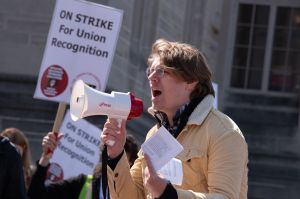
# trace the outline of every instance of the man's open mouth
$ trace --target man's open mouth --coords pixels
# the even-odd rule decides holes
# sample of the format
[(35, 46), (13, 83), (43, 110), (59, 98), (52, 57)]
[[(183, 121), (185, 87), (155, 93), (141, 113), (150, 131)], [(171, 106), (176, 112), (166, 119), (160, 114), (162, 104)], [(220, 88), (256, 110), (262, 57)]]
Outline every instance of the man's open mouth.
[(153, 96), (156, 97), (160, 95), (161, 95), (162, 92), (159, 90), (153, 90), (152, 93)]

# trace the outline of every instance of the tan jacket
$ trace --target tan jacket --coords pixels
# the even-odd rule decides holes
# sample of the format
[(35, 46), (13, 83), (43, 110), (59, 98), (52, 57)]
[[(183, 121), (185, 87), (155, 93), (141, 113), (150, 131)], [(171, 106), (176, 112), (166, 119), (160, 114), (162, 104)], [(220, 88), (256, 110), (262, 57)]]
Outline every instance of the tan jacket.
[[(243, 136), (237, 125), (227, 116), (212, 107), (214, 97), (210, 95), (204, 98), (191, 115), (186, 126), (178, 136), (177, 139), (182, 145), (184, 149), (176, 158), (181, 159), (183, 166), (183, 181), (181, 186), (175, 186), (179, 199), (246, 199), (248, 186), (247, 183), (248, 179), (247, 175), (248, 171), (247, 165), (248, 161), (248, 154), (247, 145)], [(113, 199), (135, 199), (152, 198), (143, 185), (143, 172), (146, 165), (140, 152), (138, 157), (130, 171), (130, 168), (125, 153), (119, 161), (114, 171), (108, 168), (108, 180), (111, 197)], [(146, 139), (147, 139), (156, 132), (158, 126), (154, 126), (148, 133)]]

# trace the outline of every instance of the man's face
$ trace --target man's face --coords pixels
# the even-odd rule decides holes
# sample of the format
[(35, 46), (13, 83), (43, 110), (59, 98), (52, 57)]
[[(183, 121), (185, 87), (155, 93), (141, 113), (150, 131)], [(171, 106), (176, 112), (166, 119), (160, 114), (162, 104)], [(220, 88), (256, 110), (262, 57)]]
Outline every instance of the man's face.
[(151, 91), (151, 99), (154, 109), (164, 112), (168, 115), (174, 115), (174, 114), (178, 108), (189, 101), (189, 97), (193, 87), (189, 84), (178, 78), (172, 73), (172, 70), (166, 68), (166, 67), (161, 61), (159, 57), (155, 57), (151, 66), (149, 67), (148, 78)]

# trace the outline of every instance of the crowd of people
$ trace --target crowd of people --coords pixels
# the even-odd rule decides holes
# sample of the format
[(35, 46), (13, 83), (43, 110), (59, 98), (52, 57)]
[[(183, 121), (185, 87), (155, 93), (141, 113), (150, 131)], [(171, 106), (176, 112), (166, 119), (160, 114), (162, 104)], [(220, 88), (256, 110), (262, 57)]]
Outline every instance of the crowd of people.
[[(119, 127), (118, 120), (110, 118), (105, 122), (102, 134), (99, 135), (102, 143), (100, 149), (102, 153), (92, 175), (83, 174), (67, 179), (45, 185), (46, 173), (53, 153), (63, 135), (56, 136), (54, 132), (50, 132), (42, 139), (42, 153), (33, 172), (30, 156), (30, 148), (26, 137), (23, 132), (15, 128), (8, 128), (1, 133), (0, 142), (0, 198), (73, 198), (86, 198), (101, 199), (105, 198), (118, 199), (149, 199), (153, 198), (162, 199), (186, 199), (191, 198), (196, 199), (246, 199), (248, 187), (248, 151), (247, 144), (239, 127), (226, 115), (213, 107), (215, 93), (212, 84), (212, 75), (204, 56), (198, 49), (186, 43), (174, 42), (163, 39), (158, 39), (153, 44), (151, 53), (148, 59), (148, 66), (146, 72), (150, 88), (151, 106), (147, 111), (158, 121), (147, 133), (146, 140), (155, 134), (161, 126), (165, 127), (172, 136), (182, 145), (183, 149), (176, 157), (181, 165), (183, 178), (181, 183), (175, 184), (155, 170), (151, 158), (151, 154), (147, 154), (140, 150), (133, 135), (127, 134), (125, 119)], [(107, 144), (111, 140), (115, 144)], [(102, 157), (108, 157), (105, 161)]]
[[(102, 194), (101, 177), (102, 170), (101, 157), (100, 157), (92, 175), (82, 174), (78, 174), (78, 176), (54, 182), (47, 185), (45, 183), (46, 177), (46, 173), (50, 165), (50, 160), (60, 140), (63, 136), (63, 133), (59, 133), (57, 137), (54, 132), (50, 132), (42, 139), (42, 153), (40, 158), (34, 167), (31, 161), (30, 148), (28, 140), (24, 133), (19, 128), (7, 128), (0, 133), (0, 157), (1, 161), (0, 166), (0, 198), (7, 199), (21, 199), (25, 198), (36, 199), (59, 198), (63, 199), (70, 198), (87, 198), (100, 199), (104, 198)], [(137, 157), (139, 146), (137, 141), (133, 135), (129, 134), (126, 136), (125, 149), (129, 162), (130, 167), (132, 165)], [(89, 192), (86, 192), (86, 187), (90, 187)], [(108, 191), (105, 198), (109, 198)]]

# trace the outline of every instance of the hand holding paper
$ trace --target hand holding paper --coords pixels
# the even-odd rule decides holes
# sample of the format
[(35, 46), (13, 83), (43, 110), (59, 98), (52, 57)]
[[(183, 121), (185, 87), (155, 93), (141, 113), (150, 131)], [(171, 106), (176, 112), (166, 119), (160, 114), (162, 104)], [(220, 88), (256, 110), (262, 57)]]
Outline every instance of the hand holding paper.
[(175, 158), (172, 158), (168, 163), (161, 168), (158, 172), (160, 174), (165, 178), (169, 180), (172, 184), (181, 185), (182, 183), (183, 177), (182, 166), (182, 162), (179, 160)]
[(153, 197), (157, 198), (162, 194), (166, 187), (168, 182), (164, 177), (158, 174), (154, 168), (149, 156), (145, 153), (144, 154), (145, 160), (147, 165), (145, 169), (143, 178), (143, 182), (148, 191), (152, 194)]
[(183, 148), (179, 142), (167, 131), (165, 127), (161, 126), (156, 133), (142, 144), (141, 147), (144, 153), (148, 154), (153, 165), (156, 171), (160, 170), (162, 167), (183, 150)]

